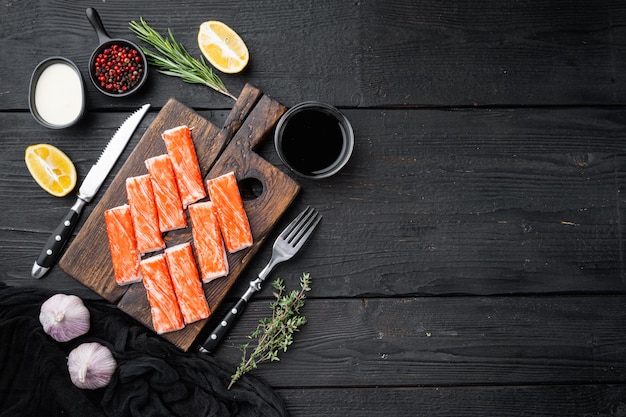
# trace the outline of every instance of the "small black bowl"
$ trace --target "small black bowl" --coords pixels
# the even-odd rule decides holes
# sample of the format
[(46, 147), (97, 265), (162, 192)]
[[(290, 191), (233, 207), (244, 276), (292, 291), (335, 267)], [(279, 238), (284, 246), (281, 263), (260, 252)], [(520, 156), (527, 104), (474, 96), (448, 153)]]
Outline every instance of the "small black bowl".
[(315, 101), (307, 101), (294, 106), (281, 116), (276, 126), (274, 138), (276, 151), (284, 164), (292, 171), (302, 177), (312, 179), (321, 179), (329, 177), (340, 171), (348, 162), (353, 151), (355, 139), (352, 127), (347, 118), (336, 108), (328, 104)]
[[(135, 44), (127, 40), (118, 38), (116, 39), (110, 37), (106, 31), (99, 15), (95, 9), (90, 7), (86, 9), (86, 14), (87, 18), (95, 30), (100, 44), (91, 55), (89, 62), (89, 75), (92, 82), (98, 91), (110, 97), (123, 97), (128, 96), (136, 92), (143, 86), (147, 79), (148, 73), (148, 62), (142, 50)], [(96, 60), (101, 53), (115, 45), (117, 45), (122, 48), (128, 48), (136, 50), (141, 61), (142, 69), (139, 80), (125, 91), (109, 90), (102, 86), (96, 74)]]

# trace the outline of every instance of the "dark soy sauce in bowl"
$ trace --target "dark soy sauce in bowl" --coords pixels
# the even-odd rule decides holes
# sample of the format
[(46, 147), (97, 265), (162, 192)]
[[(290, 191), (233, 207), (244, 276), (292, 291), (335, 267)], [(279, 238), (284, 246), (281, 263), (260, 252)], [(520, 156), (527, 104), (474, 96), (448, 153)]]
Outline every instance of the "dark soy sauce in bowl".
[(319, 174), (333, 165), (340, 155), (343, 147), (343, 135), (341, 126), (334, 116), (315, 110), (303, 110), (293, 116), (283, 132), (282, 149), (285, 157), (295, 169), (307, 175), (314, 175)]
[(278, 123), (276, 131), (276, 149), (284, 163), (293, 171), (302, 176), (310, 178), (324, 178), (334, 174), (342, 168), (349, 158), (352, 151), (354, 138), (351, 126), (343, 114), (333, 107), (322, 103), (312, 102), (308, 102), (295, 106), (289, 110)]

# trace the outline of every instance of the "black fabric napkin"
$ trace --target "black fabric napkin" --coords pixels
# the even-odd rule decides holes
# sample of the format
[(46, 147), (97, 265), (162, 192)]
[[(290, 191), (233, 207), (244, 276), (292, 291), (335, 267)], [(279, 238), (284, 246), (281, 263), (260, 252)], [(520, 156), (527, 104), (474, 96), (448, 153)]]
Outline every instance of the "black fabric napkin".
[[(141, 325), (113, 306), (103, 301), (84, 301), (90, 312), (91, 328), (87, 334), (65, 343), (56, 342), (44, 332), (38, 318), (41, 305), (52, 293), (37, 289), (14, 288), (0, 282), (0, 417), (8, 416), (133, 417), (187, 416), (191, 417), (260, 416), (277, 417), (288, 416), (284, 404), (271, 388), (255, 378), (246, 375), (230, 389), (226, 390), (235, 366), (225, 367), (209, 355), (193, 352), (183, 352)], [(67, 368), (67, 357), (70, 351), (81, 343), (95, 341), (107, 346), (119, 364), (111, 382), (107, 387), (96, 390), (85, 390), (75, 387), (71, 382)]]

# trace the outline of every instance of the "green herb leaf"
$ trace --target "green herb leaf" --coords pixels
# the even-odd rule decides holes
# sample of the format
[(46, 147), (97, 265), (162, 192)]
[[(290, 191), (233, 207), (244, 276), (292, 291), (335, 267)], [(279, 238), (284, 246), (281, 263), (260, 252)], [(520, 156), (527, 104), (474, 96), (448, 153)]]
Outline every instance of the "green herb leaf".
[(203, 84), (235, 100), (237, 99), (227, 89), (221, 80), (205, 62), (202, 57), (198, 60), (189, 54), (185, 48), (175, 40), (172, 31), (168, 28), (168, 38), (165, 38), (151, 27), (140, 17), (140, 22), (130, 21), (129, 27), (139, 39), (154, 47), (156, 51), (141, 46), (141, 48), (149, 62), (151, 64), (159, 68), (159, 72), (169, 76), (179, 77), (184, 81), (188, 83), (199, 84)]
[(294, 333), (307, 322), (306, 318), (300, 314), (300, 310), (305, 304), (306, 292), (310, 291), (310, 274), (303, 274), (300, 280), (300, 290), (284, 294), (285, 290), (284, 282), (279, 278), (272, 283), (273, 288), (277, 290), (274, 294), (276, 301), (271, 303), (272, 314), (271, 318), (264, 318), (260, 320), (256, 330), (249, 335), (249, 339), (257, 339), (257, 344), (254, 350), (248, 355), (247, 349), (249, 344), (241, 345), (242, 357), (241, 362), (232, 376), (228, 389), (246, 373), (256, 368), (260, 363), (270, 361), (280, 361), (279, 351), (287, 351), (288, 346), (292, 345)]

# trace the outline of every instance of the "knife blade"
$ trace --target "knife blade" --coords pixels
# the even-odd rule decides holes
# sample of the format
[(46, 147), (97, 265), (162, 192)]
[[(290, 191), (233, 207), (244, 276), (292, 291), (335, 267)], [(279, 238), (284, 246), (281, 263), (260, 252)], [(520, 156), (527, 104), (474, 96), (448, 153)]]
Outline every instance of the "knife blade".
[(56, 262), (69, 239), (73, 231), (84, 206), (91, 201), (105, 180), (129, 141), (138, 126), (150, 107), (150, 104), (145, 104), (129, 116), (118, 129), (109, 141), (97, 161), (91, 168), (82, 183), (77, 194), (77, 200), (47, 241), (42, 251), (33, 266), (31, 272), (32, 278), (41, 279)]

